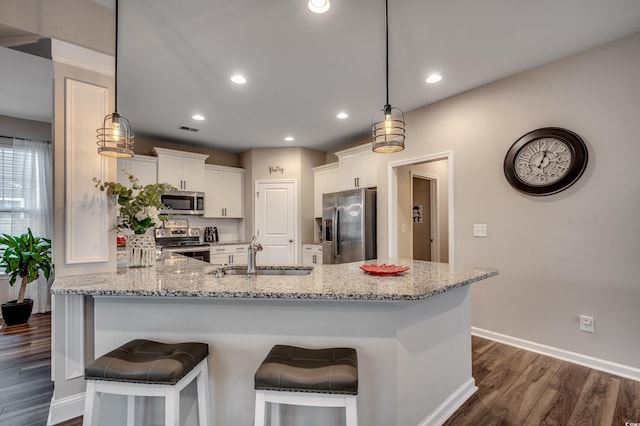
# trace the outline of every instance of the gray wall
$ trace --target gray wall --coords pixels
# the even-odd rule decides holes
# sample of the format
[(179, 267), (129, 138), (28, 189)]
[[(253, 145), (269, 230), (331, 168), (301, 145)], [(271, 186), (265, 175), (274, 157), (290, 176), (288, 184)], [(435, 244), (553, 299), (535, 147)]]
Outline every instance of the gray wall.
[(210, 155), (205, 161), (206, 164), (218, 165), (232, 167), (238, 167), (239, 159), (238, 154), (197, 146), (184, 144), (178, 141), (171, 141), (150, 136), (145, 136), (135, 135), (135, 142), (134, 153), (144, 155), (155, 155), (152, 150), (156, 147), (171, 149)]
[(5, 116), (0, 114), (0, 136), (15, 137), (26, 139), (52, 141), (52, 127), (50, 123)]
[[(245, 170), (245, 226), (247, 239), (254, 233), (254, 206), (255, 180), (270, 179), (296, 179), (298, 186), (298, 210), (300, 214), (299, 221), (299, 240), (297, 246), (299, 263), (302, 263), (301, 252), (301, 242), (314, 240), (314, 214), (313, 210), (314, 196), (313, 167), (324, 163), (325, 153), (305, 148), (294, 147), (286, 148), (251, 149), (241, 153), (239, 163)], [(269, 173), (269, 166), (282, 168), (284, 172)]]
[[(499, 276), (473, 285), (472, 323), (476, 327), (630, 366), (640, 369), (640, 341), (638, 337), (640, 289), (640, 178), (638, 170), (640, 123), (640, 38), (638, 34), (586, 51), (407, 114), (407, 147), (404, 152), (388, 155), (389, 162), (452, 150), (453, 156), (454, 216), (454, 263), (496, 267), (501, 271)], [(590, 158), (586, 173), (573, 187), (556, 195), (537, 197), (522, 195), (511, 188), (505, 179), (502, 168), (505, 153), (517, 138), (531, 130), (549, 126), (569, 128), (582, 136), (588, 146)], [(387, 256), (387, 209), (381, 209), (379, 232), (379, 256)], [(380, 161), (378, 196), (383, 206), (387, 203), (387, 166)], [(589, 314), (595, 318), (595, 334), (579, 332), (578, 314)], [(488, 238), (473, 238), (473, 223), (488, 223)]]

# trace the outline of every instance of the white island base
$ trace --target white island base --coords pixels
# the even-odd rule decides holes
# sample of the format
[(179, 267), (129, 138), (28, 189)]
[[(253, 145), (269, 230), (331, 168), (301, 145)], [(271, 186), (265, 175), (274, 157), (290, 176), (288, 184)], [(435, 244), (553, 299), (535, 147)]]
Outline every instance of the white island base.
[[(94, 324), (96, 357), (132, 339), (142, 338), (166, 342), (201, 341), (210, 345), (209, 369), (211, 389), (210, 408), (214, 426), (245, 426), (253, 424), (254, 402), (253, 375), (273, 344), (286, 344), (313, 348), (347, 346), (357, 348), (359, 368), (358, 412), (360, 426), (407, 426), (440, 424), (476, 390), (471, 373), (470, 286), (466, 285), (421, 300), (413, 301), (292, 300), (270, 299), (251, 300), (200, 298), (94, 296)], [(283, 425), (327, 426), (344, 424), (343, 409), (284, 406)], [(124, 424), (124, 404), (114, 396), (105, 396), (101, 409), (104, 415), (100, 424)], [(186, 388), (181, 403), (183, 424), (196, 425), (195, 389)], [(145, 424), (162, 424), (161, 403), (146, 400), (146, 410), (139, 410)]]

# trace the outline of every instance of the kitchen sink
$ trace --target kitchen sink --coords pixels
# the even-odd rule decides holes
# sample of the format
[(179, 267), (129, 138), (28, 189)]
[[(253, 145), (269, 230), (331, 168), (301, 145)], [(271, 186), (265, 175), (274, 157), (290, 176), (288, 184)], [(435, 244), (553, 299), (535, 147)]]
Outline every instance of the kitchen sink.
[[(309, 275), (313, 268), (311, 267), (295, 267), (285, 266), (281, 267), (273, 266), (268, 267), (256, 267), (256, 275), (266, 275), (289, 276), (298, 276)], [(247, 275), (247, 269), (234, 267), (230, 268), (222, 268), (224, 272), (224, 275), (232, 276), (238, 276)], [(216, 274), (217, 270), (210, 273)]]

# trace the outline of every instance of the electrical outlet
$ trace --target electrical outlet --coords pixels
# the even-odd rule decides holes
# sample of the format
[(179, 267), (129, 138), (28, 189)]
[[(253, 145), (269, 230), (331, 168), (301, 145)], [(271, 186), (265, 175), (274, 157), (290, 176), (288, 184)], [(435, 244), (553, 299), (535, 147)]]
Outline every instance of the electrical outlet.
[(487, 237), (487, 225), (485, 224), (474, 224), (473, 233), (474, 237)]
[(580, 325), (580, 330), (582, 331), (594, 333), (594, 321), (593, 317), (585, 315), (580, 315), (579, 319)]

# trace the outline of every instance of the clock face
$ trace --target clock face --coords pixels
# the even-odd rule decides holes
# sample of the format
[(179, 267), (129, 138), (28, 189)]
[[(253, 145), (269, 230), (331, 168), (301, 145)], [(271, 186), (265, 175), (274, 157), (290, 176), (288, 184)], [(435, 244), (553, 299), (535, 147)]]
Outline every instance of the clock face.
[(549, 195), (562, 191), (575, 183), (585, 170), (587, 162), (587, 153), (586, 146), (578, 135), (568, 130), (559, 128), (543, 128), (528, 133), (516, 141), (507, 152), (504, 163), (504, 173), (511, 186), (524, 193), (531, 195)]
[(545, 186), (558, 182), (569, 172), (573, 157), (569, 145), (560, 139), (546, 137), (531, 141), (518, 151), (515, 160), (515, 172), (517, 177), (524, 183), (533, 186)]

